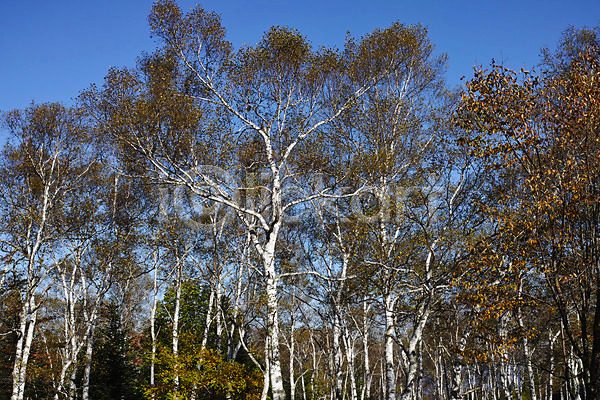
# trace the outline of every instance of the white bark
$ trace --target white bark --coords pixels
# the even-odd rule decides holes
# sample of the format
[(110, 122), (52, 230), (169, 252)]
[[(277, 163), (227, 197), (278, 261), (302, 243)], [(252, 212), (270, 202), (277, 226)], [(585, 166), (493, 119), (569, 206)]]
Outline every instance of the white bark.
[(182, 260), (177, 260), (175, 284), (175, 301), (172, 319), (173, 324), (172, 327), (172, 353), (175, 361), (174, 370), (174, 396), (175, 400), (178, 399), (178, 390), (180, 381), (179, 376), (179, 362), (178, 358), (179, 342), (179, 324), (181, 300), (182, 272)]
[(13, 387), (11, 400), (22, 400), (24, 396), (27, 366), (30, 354), (31, 346), (34, 335), (35, 326), (38, 312), (34, 294), (30, 294), (28, 301), (24, 303), (21, 311), (20, 322), (19, 338), (18, 338), (12, 375), (13, 379)]
[(560, 330), (554, 335), (551, 334), (553, 333), (549, 331), (549, 353), (550, 357), (549, 362), (549, 370), (548, 387), (547, 400), (551, 400), (554, 392), (554, 380), (553, 380), (555, 372), (554, 357), (554, 345), (557, 339), (560, 334)]
[(290, 400), (295, 400), (296, 386), (295, 371), (294, 367), (295, 349), (295, 323), (294, 314), (295, 310), (292, 309), (290, 312), (291, 316), (290, 321), (289, 354), (289, 370), (290, 392)]
[[(527, 335), (523, 321), (522, 314), (520, 306), (517, 310), (517, 322), (523, 333), (523, 347), (526, 366), (528, 378), (528, 384), (530, 395), (530, 400), (537, 400), (537, 395), (535, 385), (535, 377), (533, 369), (532, 360), (532, 356)], [(521, 279), (519, 286), (519, 296), (523, 295), (522, 294), (523, 286), (523, 280)]]
[(385, 332), (384, 336), (385, 372), (386, 399), (391, 400), (396, 400), (396, 381), (394, 348), (395, 332), (395, 305), (396, 299), (392, 298), (391, 293), (387, 293), (384, 301), (385, 311)]
[[(76, 303), (81, 301), (82, 288), (76, 289), (76, 284), (79, 280), (78, 275), (78, 269), (80, 258), (77, 253), (75, 262), (70, 271), (65, 266), (61, 266), (61, 261), (54, 259), (59, 271), (62, 288), (64, 304), (63, 325), (63, 330), (65, 347), (61, 349), (62, 357), (62, 363), (55, 393), (54, 399), (58, 400), (60, 395), (64, 395), (65, 387), (65, 381), (71, 367), (76, 364), (80, 346), (77, 336), (77, 331), (75, 321), (76, 313), (75, 309)], [(70, 400), (74, 391), (75, 380), (71, 370), (71, 378), (67, 396)], [(84, 346), (82, 341), (81, 346)]]
[[(338, 311), (334, 312), (333, 321), (332, 340), (334, 379), (335, 400), (342, 400), (343, 384), (342, 358), (343, 360), (342, 350), (340, 341), (342, 328), (339, 313)], [(337, 308), (334, 304), (333, 309)]]
[[(51, 206), (50, 193), (50, 183), (44, 187), (39, 225), (34, 233), (31, 220), (27, 227), (25, 235), (25, 250), (27, 257), (27, 281), (21, 310), (19, 316), (20, 320), (18, 337), (12, 374), (13, 387), (11, 400), (23, 400), (25, 388), (27, 367), (37, 319), (38, 305), (35, 300), (37, 291), (45, 280), (52, 267), (41, 271), (37, 271), (38, 254), (45, 240), (45, 233), (48, 215)], [(51, 178), (59, 155), (55, 154), (51, 161), (50, 176)], [(46, 283), (46, 288), (44, 292), (48, 290), (50, 283)]]
[(207, 312), (205, 318), (205, 322), (202, 339), (201, 344), (201, 349), (205, 349), (207, 345), (210, 332), (210, 328), (212, 324), (214, 311), (215, 295), (215, 291), (213, 285), (210, 285), (210, 292), (208, 301), (208, 305)]
[(89, 395), (91, 372), (92, 362), (94, 339), (94, 334), (95, 328), (94, 324), (92, 324), (86, 339), (86, 346), (85, 363), (83, 379), (82, 388), (82, 400), (89, 400)]
[[(283, 386), (283, 379), (281, 367), (279, 344), (279, 337), (280, 333), (279, 326), (279, 305), (277, 283), (277, 278), (275, 270), (274, 261), (276, 232), (265, 247), (262, 255), (266, 277), (267, 309), (267, 320), (269, 343), (270, 386), (271, 386), (273, 400), (285, 400), (285, 392)], [(279, 224), (278, 224), (274, 231), (279, 231)]]
[(263, 377), (263, 388), (261, 394), (261, 400), (267, 400), (270, 386), (270, 359), (271, 361), (270, 352), (270, 347), (269, 338), (267, 336), (265, 346), (265, 365)]
[(344, 330), (344, 342), (345, 346), (347, 363), (347, 368), (349, 376), (350, 382), (350, 400), (358, 400), (358, 396), (356, 379), (355, 374), (355, 366), (356, 352), (354, 343), (354, 339), (351, 335), (348, 328), (347, 326)]
[(457, 354), (454, 355), (454, 358), (451, 371), (451, 376), (450, 399), (455, 400), (463, 399), (462, 387), (463, 387), (462, 379), (463, 359), (464, 359), (463, 354), (466, 348), (467, 340), (470, 334), (472, 329), (471, 325), (467, 325), (463, 331), (458, 343), (457, 350)]
[(310, 335), (310, 339), (312, 354), (312, 369), (311, 373), (310, 386), (311, 392), (313, 396), (312, 398), (314, 399), (315, 387), (315, 375), (316, 375), (318, 371), (317, 367), (318, 365), (317, 358), (317, 354), (314, 337), (313, 338), (313, 333), (311, 330)]
[(405, 349), (403, 349), (407, 366), (405, 369), (405, 382), (404, 389), (400, 397), (401, 400), (409, 400), (415, 398), (416, 385), (419, 372), (419, 364), (420, 356), (419, 352), (422, 346), (423, 337), (423, 333), (431, 311), (431, 299), (432, 293), (430, 293), (428, 297), (421, 304), (417, 312), (417, 320), (409, 339), (408, 344)]
[[(155, 366), (157, 350), (156, 316), (158, 304), (159, 285), (158, 284), (158, 252), (156, 249), (153, 253), (154, 258), (152, 299), (150, 306), (150, 333), (151, 341), (150, 376), (150, 388), (155, 389)], [(156, 397), (153, 391), (151, 397), (152, 400)]]
[(366, 296), (364, 296), (362, 302), (363, 309), (362, 328), (363, 357), (364, 374), (363, 379), (363, 387), (361, 391), (361, 400), (365, 400), (370, 398), (370, 391), (371, 387), (372, 377), (370, 366), (369, 353), (369, 344), (368, 340), (369, 334), (369, 328), (367, 323), (368, 319), (368, 314), (370, 309), (370, 305), (368, 305)]
[[(511, 392), (509, 379), (509, 373), (508, 356), (505, 351), (502, 351), (500, 355), (499, 365), (500, 375), (500, 390), (502, 391), (505, 398), (511, 398)], [(506, 344), (507, 338), (507, 325), (508, 323), (506, 314), (503, 314), (500, 318), (499, 335), (502, 341)]]

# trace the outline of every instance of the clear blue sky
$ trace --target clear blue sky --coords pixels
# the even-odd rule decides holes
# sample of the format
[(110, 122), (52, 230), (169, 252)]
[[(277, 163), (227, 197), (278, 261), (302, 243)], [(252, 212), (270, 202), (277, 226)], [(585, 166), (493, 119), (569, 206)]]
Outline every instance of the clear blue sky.
[[(341, 46), (347, 31), (356, 36), (388, 26), (395, 21), (406, 23), (421, 23), (429, 28), (430, 36), (438, 51), (449, 53), (449, 68), (447, 76), (449, 83), (458, 85), (461, 75), (471, 76), (473, 64), (488, 64), (492, 58), (512, 68), (529, 68), (538, 63), (539, 49), (543, 46), (554, 47), (562, 31), (568, 26), (594, 26), (600, 23), (600, 0), (522, 0), (518, 1), (404, 0), (339, 1), (321, 0), (229, 0), (208, 0), (201, 3), (204, 8), (220, 13), (229, 38), (237, 48), (241, 43), (254, 44), (271, 25), (282, 25), (296, 28), (316, 46)], [(157, 44), (149, 36), (147, 17), (152, 0), (0, 0), (0, 110), (24, 108), (34, 99), (37, 103), (56, 100), (70, 105), (74, 97), (91, 83), (100, 83), (110, 66), (133, 66), (138, 55), (143, 51), (152, 51)], [(188, 11), (197, 1), (181, 0), (178, 4)]]

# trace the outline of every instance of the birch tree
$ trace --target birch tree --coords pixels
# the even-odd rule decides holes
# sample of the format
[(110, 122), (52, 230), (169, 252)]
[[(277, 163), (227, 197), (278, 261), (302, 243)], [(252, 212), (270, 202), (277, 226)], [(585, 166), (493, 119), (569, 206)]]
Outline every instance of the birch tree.
[[(355, 173), (370, 184), (369, 189), (353, 199), (355, 218), (365, 226), (356, 230), (356, 234), (365, 238), (368, 244), (361, 253), (362, 262), (372, 288), (371, 293), (378, 299), (384, 324), (385, 392), (388, 399), (415, 398), (417, 391), (424, 329), (436, 303), (450, 283), (455, 261), (463, 250), (456, 240), (458, 231), (464, 230), (469, 221), (462, 209), (467, 199), (464, 192), (468, 166), (447, 144), (452, 142), (452, 130), (441, 122), (446, 95), (442, 78), (445, 58), (435, 56), (423, 28), (411, 27), (411, 35), (405, 36), (406, 61), (401, 68), (385, 80), (369, 89), (366, 94), (368, 100), (359, 104), (338, 129), (353, 134)], [(402, 363), (404, 383), (398, 385), (398, 361)]]
[(80, 185), (92, 165), (85, 138), (87, 131), (83, 116), (79, 110), (66, 108), (57, 104), (34, 105), (23, 111), (14, 111), (7, 114), (4, 121), (12, 136), (11, 144), (3, 151), (1, 192), (3, 212), (2, 239), (5, 246), (9, 248), (10, 262), (22, 270), (26, 281), (21, 296), (22, 305), (19, 316), (18, 338), (12, 375), (13, 383), (12, 400), (21, 400), (24, 395), (27, 367), (40, 304), (46, 295), (53, 280), (52, 273), (57, 266), (51, 262), (50, 251), (52, 247), (68, 227), (64, 225), (64, 216), (69, 213), (70, 205), (66, 196)]
[[(359, 41), (350, 40), (343, 51), (332, 49), (312, 50), (307, 40), (295, 30), (273, 27), (256, 46), (243, 48), (234, 53), (217, 16), (198, 7), (186, 15), (171, 0), (155, 3), (150, 18), (151, 31), (165, 43), (161, 58), (144, 64), (137, 70), (113, 70), (107, 78), (104, 89), (96, 93), (90, 92), (88, 99), (106, 114), (98, 117), (102, 129), (123, 149), (125, 155), (145, 168), (150, 176), (165, 184), (182, 187), (200, 197), (228, 208), (246, 229), (260, 260), (260, 268), (267, 300), (270, 377), (269, 381), (274, 400), (285, 398), (281, 368), (278, 294), (280, 278), (275, 260), (279, 233), (283, 227), (284, 215), (297, 205), (321, 193), (300, 193), (287, 190), (292, 179), (304, 173), (301, 162), (319, 142), (319, 133), (357, 102), (370, 87), (392, 75), (407, 61), (405, 39), (414, 33), (400, 24), (367, 35)], [(207, 163), (230, 173), (234, 167), (242, 173), (238, 184), (207, 169)], [(264, 193), (264, 199), (259, 204), (244, 200), (248, 189)]]

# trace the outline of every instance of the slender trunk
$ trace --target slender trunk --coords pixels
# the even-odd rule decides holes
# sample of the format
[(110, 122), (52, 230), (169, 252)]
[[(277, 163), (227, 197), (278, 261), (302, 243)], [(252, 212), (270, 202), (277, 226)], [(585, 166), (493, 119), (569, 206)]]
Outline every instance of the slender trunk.
[(554, 335), (549, 331), (549, 370), (548, 387), (547, 400), (552, 400), (553, 395), (554, 391), (554, 380), (553, 380), (555, 372), (554, 357), (554, 345), (557, 339), (560, 334), (560, 330)]
[[(446, 371), (442, 354), (442, 350), (443, 348), (441, 343), (439, 343), (436, 350), (434, 366), (435, 368), (435, 375), (434, 379), (435, 385), (435, 392), (436, 398), (440, 399), (443, 398), (444, 390), (444, 375)], [(448, 393), (448, 398), (450, 397)]]
[[(531, 350), (529, 346), (527, 334), (524, 332), (525, 328), (522, 316), (521, 308), (519, 307), (516, 312), (517, 312), (517, 320), (519, 327), (523, 333), (523, 348), (525, 359), (528, 377), (528, 386), (531, 400), (537, 400), (537, 397), (535, 387), (535, 380), (531, 357), (532, 358)], [(518, 290), (520, 298), (522, 296), (523, 286), (523, 280), (521, 279)], [(517, 389), (521, 387), (521, 385), (517, 385)]]
[(270, 386), (270, 355), (269, 357), (270, 352), (270, 348), (269, 337), (267, 337), (265, 347), (265, 365), (263, 381), (263, 389), (261, 395), (261, 400), (267, 400)]
[(354, 369), (355, 359), (355, 354), (354, 341), (350, 334), (347, 328), (344, 331), (344, 340), (346, 352), (347, 362), (347, 368), (349, 376), (350, 382), (350, 400), (358, 400), (356, 380)]
[(413, 399), (416, 394), (415, 389), (416, 389), (415, 385), (417, 382), (420, 371), (419, 365), (420, 355), (420, 351), (422, 346), (423, 336), (423, 332), (431, 311), (430, 306), (431, 302), (431, 298), (429, 297), (421, 304), (417, 313), (419, 317), (411, 335), (409, 341), (406, 351), (406, 355), (407, 367), (405, 372), (406, 378), (405, 387), (400, 397), (401, 400), (406, 400)]
[(89, 393), (91, 372), (93, 351), (95, 328), (99, 309), (104, 293), (108, 288), (109, 282), (106, 275), (102, 278), (101, 290), (98, 292), (90, 313), (86, 311), (88, 296), (84, 276), (83, 274), (81, 278), (84, 289), (84, 315), (87, 325), (86, 331), (81, 345), (85, 345), (86, 347), (84, 372), (82, 386), (82, 400), (89, 400)]
[(311, 400), (315, 398), (315, 384), (314, 386), (315, 379), (315, 375), (317, 372), (317, 353), (314, 339), (313, 335), (313, 331), (311, 329), (310, 334), (310, 339), (312, 354), (312, 367), (310, 383), (311, 395)]
[(572, 397), (576, 400), (581, 399), (581, 393), (585, 393), (585, 386), (582, 391), (582, 389), (579, 377), (580, 375), (580, 369), (579, 364), (573, 351), (572, 348), (569, 355), (569, 369), (571, 372), (569, 376), (569, 380), (571, 384), (571, 389)]
[(206, 348), (210, 331), (210, 328), (212, 324), (215, 293), (214, 289), (211, 285), (209, 298), (207, 312), (205, 316), (205, 322), (202, 339), (201, 346), (202, 350)]
[(381, 380), (380, 388), (381, 386), (383, 396), (382, 397), (383, 399), (387, 399), (387, 387), (386, 382), (385, 367), (385, 363), (381, 363), (380, 365), (381, 373), (380, 377), (381, 375), (380, 382)]
[[(75, 399), (76, 394), (77, 390), (76, 379), (76, 367), (71, 370), (70, 378), (68, 394), (68, 399), (71, 400)], [(75, 362), (76, 364), (76, 360), (74, 360)]]
[(278, 231), (281, 223), (277, 223), (273, 228), (268, 241), (264, 247), (262, 253), (263, 264), (266, 277), (267, 309), (267, 320), (269, 344), (270, 351), (268, 356), (270, 367), (270, 383), (273, 400), (285, 400), (285, 391), (284, 391), (280, 357), (279, 340), (280, 331), (279, 328), (278, 297), (277, 280), (274, 261), (276, 240)]
[(290, 400), (295, 400), (295, 396), (296, 386), (294, 366), (295, 348), (294, 328), (295, 322), (294, 318), (293, 311), (291, 311), (290, 331), (290, 340), (289, 353), (290, 351), (289, 360), (289, 369), (290, 391)]
[(423, 342), (421, 341), (418, 346), (418, 371), (416, 380), (415, 384), (416, 388), (415, 387), (417, 399), (423, 399), (423, 389), (424, 391), (423, 384)]
[[(493, 400), (498, 400), (498, 395), (499, 389), (497, 373), (496, 358), (495, 356), (492, 356), (491, 361), (489, 364), (489, 371), (490, 371), (488, 375), (489, 379), (489, 391), (491, 392)], [(492, 350), (491, 348), (487, 350)]]
[[(245, 334), (245, 330), (240, 327), (244, 324), (239, 324), (241, 310), (242, 298), (243, 291), (242, 286), (243, 281), (242, 276), (244, 268), (241, 261), (238, 266), (236, 282), (235, 298), (233, 304), (233, 317), (231, 320), (231, 326), (230, 330), (231, 334), (228, 340), (228, 361), (235, 360), (239, 351), (242, 347)], [(238, 324), (239, 326), (239, 336), (236, 344), (233, 343), (234, 333)]]
[[(77, 299), (74, 295), (74, 289), (76, 268), (73, 268), (70, 274), (70, 278), (68, 283), (66, 277), (68, 271), (60, 270), (64, 300), (64, 322), (63, 326), (64, 330), (65, 347), (61, 349), (62, 357), (62, 364), (58, 382), (55, 388), (54, 400), (58, 400), (60, 396), (65, 390), (65, 383), (68, 371), (76, 361), (78, 351), (78, 347), (76, 335), (75, 320), (75, 303)], [(72, 398), (73, 387), (75, 384), (73, 375), (71, 374), (70, 384), (67, 397), (70, 399)]]
[(13, 387), (11, 400), (23, 400), (25, 387), (26, 375), (26, 371), (37, 318), (37, 312), (34, 294), (30, 294), (28, 301), (24, 301), (20, 316), (21, 318), (19, 336), (15, 356), (15, 360), (12, 373), (13, 381)]
[(450, 400), (458, 400), (463, 398), (462, 389), (462, 372), (464, 359), (463, 357), (463, 353), (466, 347), (468, 337), (471, 331), (471, 327), (469, 324), (464, 330), (459, 341), (457, 354), (455, 356), (452, 368), (450, 395)]
[[(54, 364), (52, 360), (52, 356), (50, 352), (46, 335), (42, 335), (42, 339), (44, 342), (44, 346), (46, 351), (46, 355), (49, 365), (48, 365), (50, 370), (54, 372)], [(52, 374), (52, 384), (54, 388), (56, 385), (56, 378), (54, 374)]]
[(307, 400), (306, 395), (306, 387), (304, 375), (303, 373), (301, 376), (302, 393), (302, 400)]
[(92, 358), (93, 354), (94, 334), (94, 324), (92, 324), (88, 333), (86, 343), (85, 366), (82, 387), (82, 400), (89, 400), (90, 379), (91, 375)]
[(178, 260), (176, 275), (175, 300), (173, 316), (172, 337), (172, 353), (175, 361), (174, 370), (174, 398), (178, 400), (178, 394), (177, 394), (180, 382), (179, 375), (178, 345), (179, 343), (179, 322), (181, 301), (182, 265), (181, 266), (182, 261)]
[(395, 301), (389, 292), (384, 299), (385, 305), (385, 335), (384, 339), (385, 353), (385, 376), (386, 398), (389, 400), (396, 400), (396, 386), (394, 362), (394, 349), (395, 327), (394, 309)]
[[(157, 256), (156, 251), (154, 255), (155, 257), (153, 283), (153, 294), (151, 307), (150, 312), (150, 326), (151, 346), (150, 369), (150, 388), (153, 389), (155, 388), (155, 366), (157, 349), (156, 320), (156, 314), (158, 303), (158, 273)], [(155, 397), (153, 390), (151, 393), (151, 399), (153, 400)]]
[(75, 336), (75, 331), (71, 341), (71, 359), (70, 361), (71, 371), (69, 379), (69, 383), (68, 396), (69, 400), (74, 399), (77, 391), (76, 376), (77, 369), (76, 368), (80, 351), (83, 344), (83, 337), (81, 344), (77, 343), (77, 339)]
[(217, 278), (215, 284), (216, 287), (215, 292), (215, 301), (216, 305), (215, 309), (216, 311), (215, 320), (217, 341), (216, 346), (217, 349), (220, 353), (222, 346), (223, 324), (224, 324), (223, 311), (221, 305), (221, 284), (219, 278)]
[(524, 357), (525, 355), (526, 366), (528, 377), (528, 386), (530, 394), (530, 400), (537, 400), (536, 390), (535, 385), (535, 377), (533, 369), (532, 358), (531, 350), (528, 343), (527, 335), (524, 335), (523, 339)]
[[(502, 351), (500, 355), (500, 364), (499, 368), (500, 372), (500, 390), (502, 390), (505, 399), (511, 399), (511, 393), (508, 372), (508, 358), (506, 352)], [(506, 343), (508, 339), (507, 336), (507, 315), (505, 314), (500, 317), (499, 336), (503, 343)]]
[(333, 365), (335, 400), (342, 400), (343, 383), (342, 362), (342, 350), (340, 341), (341, 333), (341, 322), (337, 306), (334, 303), (333, 308), (334, 312), (333, 325), (333, 335), (332, 339), (333, 343), (332, 349), (333, 351)]
[(362, 334), (363, 350), (364, 355), (363, 359), (364, 365), (364, 370), (363, 387), (361, 393), (361, 400), (365, 400), (370, 398), (370, 389), (372, 377), (370, 370), (370, 368), (368, 338), (369, 333), (367, 321), (368, 317), (368, 312), (370, 307), (368, 306), (366, 296), (363, 299), (363, 315), (362, 326), (363, 330)]

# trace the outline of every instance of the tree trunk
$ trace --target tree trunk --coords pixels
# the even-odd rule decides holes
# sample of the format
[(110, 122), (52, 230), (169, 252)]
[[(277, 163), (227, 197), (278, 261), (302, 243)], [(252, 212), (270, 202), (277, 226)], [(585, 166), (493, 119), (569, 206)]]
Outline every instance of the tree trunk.
[(263, 388), (260, 399), (263, 400), (267, 400), (270, 386), (270, 348), (269, 337), (267, 337), (265, 347), (265, 364), (263, 382)]
[(13, 387), (11, 400), (23, 400), (26, 380), (26, 371), (37, 318), (37, 312), (34, 294), (30, 294), (28, 301), (25, 301), (22, 308), (20, 317), (21, 321), (20, 323), (19, 340), (18, 338), (12, 375), (13, 379)]
[[(150, 370), (150, 388), (155, 389), (155, 368), (157, 348), (156, 321), (156, 314), (158, 303), (158, 256), (155, 250), (154, 257), (154, 268), (152, 300), (150, 311), (150, 327), (151, 347)], [(150, 396), (152, 400), (156, 397), (153, 391)]]
[(363, 349), (364, 357), (363, 355), (364, 368), (363, 387), (361, 393), (361, 400), (365, 400), (370, 398), (370, 388), (372, 377), (370, 370), (369, 352), (368, 339), (369, 333), (367, 321), (368, 313), (370, 307), (368, 306), (366, 296), (363, 299), (363, 311), (362, 330), (363, 328), (362, 337)]
[(389, 292), (384, 299), (385, 304), (385, 334), (384, 338), (385, 354), (385, 376), (386, 396), (387, 400), (396, 400), (396, 386), (394, 362), (394, 349), (395, 327), (394, 309), (395, 303), (395, 298), (394, 300)]
[(354, 340), (351, 336), (347, 327), (344, 331), (344, 340), (346, 352), (347, 364), (347, 368), (349, 376), (350, 382), (350, 400), (358, 400), (356, 380), (354, 369), (355, 365), (355, 353)]
[[(500, 355), (500, 364), (499, 368), (500, 372), (500, 389), (503, 393), (504, 399), (511, 399), (511, 394), (509, 378), (508, 363), (508, 357), (505, 351), (502, 351)], [(508, 339), (507, 336), (507, 320), (508, 316), (504, 313), (500, 318), (499, 335), (503, 343), (506, 343)]]
[(182, 260), (177, 260), (176, 270), (175, 295), (175, 300), (173, 316), (172, 337), (172, 353), (175, 361), (174, 370), (174, 396), (175, 400), (178, 400), (178, 390), (180, 382), (179, 375), (178, 345), (179, 343), (179, 322), (181, 301), (182, 271)]
[(270, 352), (268, 352), (270, 369), (270, 383), (273, 400), (285, 400), (285, 391), (284, 391), (280, 357), (279, 340), (280, 331), (279, 328), (278, 297), (277, 280), (274, 262), (275, 249), (275, 245), (280, 223), (277, 223), (273, 228), (268, 241), (263, 250), (262, 255), (264, 270), (266, 277), (267, 309), (267, 320), (269, 344)]
[(430, 306), (431, 298), (425, 299), (417, 312), (418, 318), (417, 322), (410, 337), (406, 352), (407, 367), (405, 373), (406, 377), (406, 381), (404, 389), (400, 397), (401, 400), (405, 400), (414, 399), (415, 395), (415, 385), (420, 372), (419, 370), (420, 350), (422, 346), (423, 332), (431, 311)]
[(293, 310), (290, 310), (291, 317), (290, 324), (290, 340), (289, 353), (290, 351), (289, 360), (289, 369), (290, 391), (290, 400), (295, 400), (295, 396), (296, 386), (294, 366), (295, 348), (295, 340), (294, 336), (295, 326), (294, 314)]
[(463, 363), (464, 359), (463, 357), (463, 353), (466, 347), (468, 337), (471, 331), (471, 327), (469, 324), (462, 333), (458, 346), (458, 350), (453, 362), (452, 369), (450, 395), (450, 400), (456, 400), (463, 399), (462, 388), (462, 375)]
[(342, 400), (343, 385), (342, 358), (343, 358), (341, 344), (340, 340), (342, 327), (341, 326), (341, 322), (337, 305), (333, 303), (333, 314), (334, 312), (332, 339), (333, 344), (332, 348), (333, 352), (333, 362), (334, 386), (335, 400)]
[(94, 325), (92, 325), (87, 336), (86, 346), (85, 363), (84, 373), (82, 387), (82, 400), (89, 400), (89, 393), (91, 372), (94, 338)]

